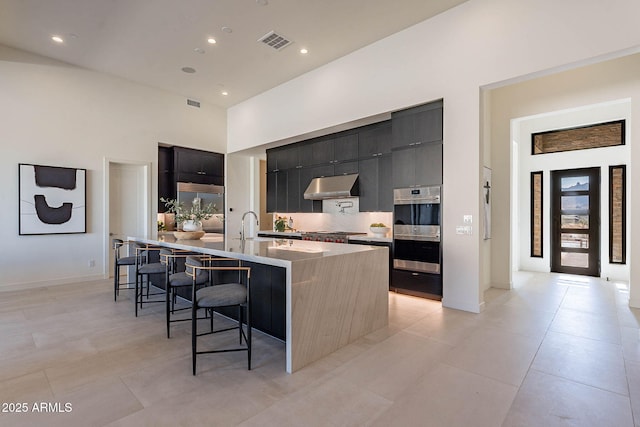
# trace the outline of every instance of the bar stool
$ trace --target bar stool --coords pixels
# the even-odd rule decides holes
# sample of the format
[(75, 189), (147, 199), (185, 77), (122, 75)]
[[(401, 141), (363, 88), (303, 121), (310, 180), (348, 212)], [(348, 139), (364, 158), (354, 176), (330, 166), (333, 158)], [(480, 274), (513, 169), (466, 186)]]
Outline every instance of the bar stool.
[[(120, 252), (122, 247), (127, 246), (131, 252), (131, 248), (140, 247), (142, 246), (138, 243), (126, 241), (126, 242), (121, 239), (114, 238), (112, 241), (112, 245), (114, 252), (114, 301), (117, 301), (117, 297), (119, 296), (119, 291), (121, 286), (133, 284), (135, 282), (120, 283), (120, 267), (134, 266), (136, 263), (136, 255), (122, 256)], [(127, 287), (126, 290), (131, 289)]]
[[(211, 274), (203, 270), (194, 272), (191, 264), (193, 264), (192, 259), (199, 260), (201, 263), (210, 261), (211, 257), (206, 255), (199, 255), (192, 253), (175, 253), (170, 255), (165, 255), (167, 272), (165, 286), (166, 320), (167, 338), (170, 338), (170, 324), (174, 322), (187, 321), (192, 319), (188, 318), (171, 319), (172, 315), (177, 311), (190, 310), (192, 307), (185, 307), (177, 309), (175, 307), (178, 289), (183, 287), (192, 286), (194, 281), (192, 276), (195, 274), (195, 286), (203, 286), (209, 283)], [(185, 271), (177, 272), (177, 266), (178, 260), (183, 258), (185, 259)], [(188, 270), (192, 275), (187, 274)]]
[[(186, 258), (192, 270), (187, 270), (187, 274), (192, 277), (192, 362), (193, 375), (196, 376), (196, 358), (198, 354), (203, 354), (242, 351), (247, 351), (247, 358), (248, 370), (251, 370), (251, 320), (250, 297), (250, 267), (236, 266), (232, 267), (218, 266), (206, 266), (199, 260), (192, 258)], [(238, 306), (238, 315), (239, 345), (242, 345), (243, 337), (246, 344), (244, 347), (218, 349), (214, 350), (197, 351), (197, 343), (198, 337), (236, 329), (236, 326), (213, 331), (213, 320), (210, 332), (198, 334), (197, 329), (197, 310), (201, 308), (212, 310), (218, 308)], [(239, 271), (238, 283), (215, 284), (211, 286), (197, 289), (196, 282), (198, 272), (203, 271)], [(246, 313), (247, 334), (245, 334), (242, 324), (243, 315), (243, 308)], [(245, 283), (242, 283), (242, 272), (245, 272)]]
[[(137, 255), (136, 256), (135, 295), (135, 316), (138, 317), (138, 306), (142, 309), (144, 303), (159, 303), (165, 301), (159, 300), (149, 300), (149, 296), (160, 295), (162, 293), (150, 293), (151, 280), (149, 276), (153, 274), (166, 274), (166, 256), (173, 253), (171, 249), (151, 246), (144, 246), (146, 247), (136, 248)], [(159, 262), (149, 262), (149, 255), (153, 252), (159, 252)], [(145, 277), (146, 279), (146, 297), (147, 301), (144, 300), (145, 296)]]

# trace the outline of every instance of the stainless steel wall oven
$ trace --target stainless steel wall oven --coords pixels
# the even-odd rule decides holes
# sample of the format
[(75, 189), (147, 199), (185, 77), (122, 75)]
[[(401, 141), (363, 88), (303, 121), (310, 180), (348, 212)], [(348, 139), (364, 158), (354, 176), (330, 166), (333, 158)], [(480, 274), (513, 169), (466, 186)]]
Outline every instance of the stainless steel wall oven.
[(392, 288), (399, 292), (441, 300), (442, 292), (441, 263), (441, 186), (436, 186), (423, 187), (402, 188), (394, 190), (394, 236)]

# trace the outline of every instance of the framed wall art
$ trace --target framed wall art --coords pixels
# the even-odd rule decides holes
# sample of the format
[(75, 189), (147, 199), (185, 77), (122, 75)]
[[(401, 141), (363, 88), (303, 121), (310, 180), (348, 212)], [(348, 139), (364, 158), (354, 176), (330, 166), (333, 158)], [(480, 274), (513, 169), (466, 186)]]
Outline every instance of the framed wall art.
[(26, 164), (19, 164), (19, 235), (67, 234), (78, 233), (86, 233), (86, 169), (82, 169)]

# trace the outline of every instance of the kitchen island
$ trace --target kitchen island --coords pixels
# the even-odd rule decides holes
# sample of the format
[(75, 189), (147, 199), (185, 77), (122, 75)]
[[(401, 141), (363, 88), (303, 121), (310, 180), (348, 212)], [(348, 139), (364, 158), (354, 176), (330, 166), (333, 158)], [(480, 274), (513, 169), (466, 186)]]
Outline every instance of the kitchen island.
[[(254, 265), (278, 267), (283, 270), (284, 292), (272, 301), (272, 306), (283, 305), (284, 322), (286, 349), (286, 371), (291, 373), (388, 324), (388, 248), (269, 238), (254, 238), (243, 241), (236, 239), (225, 239), (220, 235), (206, 236), (199, 240), (177, 240), (172, 236), (165, 235), (155, 239), (130, 237), (130, 239), (143, 243), (193, 251), (206, 254), (237, 259)], [(252, 287), (252, 305), (259, 303), (260, 295), (255, 295)]]

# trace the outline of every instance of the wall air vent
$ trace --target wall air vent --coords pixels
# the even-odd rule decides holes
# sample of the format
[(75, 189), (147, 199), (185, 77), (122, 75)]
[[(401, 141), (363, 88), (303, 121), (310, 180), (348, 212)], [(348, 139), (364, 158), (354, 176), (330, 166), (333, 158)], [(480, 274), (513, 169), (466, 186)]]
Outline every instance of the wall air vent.
[(274, 31), (270, 31), (270, 32), (261, 37), (258, 41), (276, 50), (281, 50), (287, 46), (292, 43), (292, 41)]
[(200, 108), (200, 103), (201, 102), (190, 99), (187, 99), (187, 105), (198, 108)]

